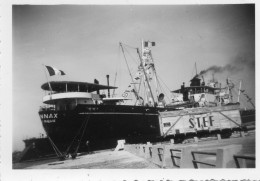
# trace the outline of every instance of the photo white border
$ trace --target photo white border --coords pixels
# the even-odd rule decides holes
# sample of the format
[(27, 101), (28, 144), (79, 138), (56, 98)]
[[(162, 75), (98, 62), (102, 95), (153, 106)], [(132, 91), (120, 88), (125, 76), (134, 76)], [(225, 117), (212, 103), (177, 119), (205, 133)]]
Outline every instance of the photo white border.
[[(112, 1), (76, 0), (47, 0), (43, 1), (33, 0), (15, 0), (11, 1), (5, 0), (0, 2), (0, 41), (1, 79), (1, 100), (0, 110), (1, 109), (0, 145), (0, 180), (17, 180), (21, 181), (26, 180), (61, 180), (59, 181), (68, 180), (140, 180), (192, 180), (213, 180), (241, 180), (245, 179), (254, 180), (259, 180), (259, 160), (257, 156), (256, 169), (205, 169), (201, 170), (189, 169), (166, 169), (111, 169), (88, 169), (74, 170), (68, 169), (50, 170), (46, 169), (38, 170), (13, 170), (12, 167), (12, 80), (12, 4), (31, 4), (36, 5), (47, 4), (51, 5), (64, 4), (77, 4), (81, 5), (85, 4), (106, 5), (120, 4), (125, 5), (141, 5), (194, 4), (236, 4), (253, 3), (255, 4), (256, 22), (255, 28), (256, 38), (255, 59), (256, 71), (256, 100), (255, 98), (256, 108), (259, 99), (258, 92), (259, 88), (258, 75), (259, 77), (257, 60), (259, 52), (257, 51), (259, 40), (257, 32), (258, 26), (259, 8), (256, 1), (241, 0), (217, 1), (198, 1), (186, 0), (182, 1), (158, 0), (153, 1), (137, 0)], [(258, 153), (259, 144), (256, 144), (256, 153)], [(256, 138), (260, 137), (256, 130)]]

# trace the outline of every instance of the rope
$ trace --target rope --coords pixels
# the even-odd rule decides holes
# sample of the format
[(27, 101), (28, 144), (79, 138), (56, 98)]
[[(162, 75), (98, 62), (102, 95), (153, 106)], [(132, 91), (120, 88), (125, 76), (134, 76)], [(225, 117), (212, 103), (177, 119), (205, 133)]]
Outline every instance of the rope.
[[(76, 138), (79, 134), (81, 130), (82, 129), (85, 122), (83, 122), (80, 128), (77, 133), (73, 139), (71, 143), (68, 147), (65, 153), (65, 154), (69, 154), (68, 153)], [(87, 116), (86, 117), (87, 119)]]
[(62, 156), (62, 154), (54, 143), (51, 138), (47, 135), (48, 139), (50, 140), (51, 144), (54, 149), (55, 152), (58, 157)]
[[(126, 59), (124, 51), (122, 44), (121, 45), (120, 43), (121, 47), (124, 57), (124, 59), (126, 63), (128, 70), (129, 73), (131, 77), (132, 81), (133, 82), (134, 82), (133, 77), (131, 73), (130, 68)], [(136, 90), (135, 84), (134, 86), (134, 90)]]
[(77, 147), (74, 153), (75, 154), (76, 154), (80, 145), (82, 139), (86, 130), (87, 126), (90, 116), (90, 114), (85, 124), (85, 126), (82, 134)]
[(130, 46), (120, 42), (120, 44), (128, 47), (134, 49), (138, 49), (136, 47)]
[[(50, 141), (53, 148), (55, 152), (58, 157), (60, 156), (54, 146), (52, 142)], [(49, 137), (48, 136), (48, 138), (49, 138)]]
[(137, 65), (138, 65), (138, 61), (129, 53), (127, 49), (124, 50), (128, 53), (128, 54), (133, 60), (133, 62)]
[(62, 155), (62, 154), (59, 150), (58, 148), (54, 143), (47, 133), (47, 132), (44, 127), (43, 127), (46, 134), (55, 152), (58, 157), (61, 157)]
[[(162, 82), (168, 91), (171, 92), (171, 91), (161, 78), (159, 76), (157, 77), (161, 80), (159, 81)], [(170, 101), (171, 99), (167, 96), (169, 95), (165, 94), (168, 100)], [(161, 85), (160, 83), (161, 89), (164, 91), (162, 92), (166, 92)]]
[(161, 78), (159, 75), (158, 77), (160, 80), (168, 90), (169, 91), (171, 91)]
[[(139, 85), (137, 93), (137, 94), (140, 98), (139, 94), (140, 96), (139, 92), (140, 93), (141, 84), (142, 80), (142, 76), (141, 76)], [(136, 105), (136, 104), (138, 100), (136, 100), (134, 105)], [(139, 99), (139, 98), (138, 97), (138, 99)]]

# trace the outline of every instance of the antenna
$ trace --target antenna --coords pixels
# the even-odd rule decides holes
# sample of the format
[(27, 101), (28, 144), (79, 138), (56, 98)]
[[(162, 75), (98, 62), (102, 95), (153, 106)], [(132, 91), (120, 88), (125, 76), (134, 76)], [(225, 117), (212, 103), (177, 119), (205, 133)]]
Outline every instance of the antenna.
[[(118, 72), (115, 73), (114, 86), (116, 85), (117, 73)], [(116, 96), (115, 95), (115, 88), (113, 91), (112, 97)]]
[(239, 102), (241, 91), (242, 81), (240, 79), (240, 83), (238, 93), (238, 98), (237, 102)]

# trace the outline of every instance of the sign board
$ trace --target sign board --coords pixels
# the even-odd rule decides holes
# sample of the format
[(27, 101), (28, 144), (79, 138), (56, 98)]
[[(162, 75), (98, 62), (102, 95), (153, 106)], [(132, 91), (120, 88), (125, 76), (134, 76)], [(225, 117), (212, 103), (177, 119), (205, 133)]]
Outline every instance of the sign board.
[(240, 126), (241, 124), (241, 119), (239, 110), (225, 110), (223, 111), (212, 111), (200, 112), (196, 113), (196, 111), (190, 112), (186, 112), (186, 114), (181, 114), (181, 111), (177, 116), (175, 112), (172, 116), (169, 112), (164, 114), (165, 113), (160, 113), (161, 125), (161, 129), (162, 135), (166, 135), (165, 134), (169, 135), (187, 133), (192, 133), (200, 131), (206, 131), (228, 129), (236, 128)]

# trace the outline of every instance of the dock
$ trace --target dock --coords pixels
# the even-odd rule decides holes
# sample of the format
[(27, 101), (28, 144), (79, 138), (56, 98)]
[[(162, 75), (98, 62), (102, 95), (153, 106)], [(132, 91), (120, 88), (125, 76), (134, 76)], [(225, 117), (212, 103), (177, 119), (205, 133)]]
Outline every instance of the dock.
[(92, 154), (90, 154), (79, 156), (75, 159), (70, 158), (63, 161), (60, 161), (56, 159), (42, 161), (34, 162), (20, 163), (14, 166), (14, 169), (156, 169), (160, 168), (160, 167), (154, 164), (143, 158), (137, 156), (129, 152), (124, 150), (120, 151), (113, 151), (109, 150), (111, 151), (104, 151)]
[(76, 157), (76, 159), (69, 158), (63, 161), (59, 161), (58, 159), (52, 159), (33, 162), (28, 162), (18, 163), (13, 165), (13, 169), (161, 169), (192, 168), (196, 169), (201, 168), (255, 168), (255, 133), (246, 133), (248, 134), (240, 133), (228, 139), (222, 139), (219, 137), (213, 140), (199, 140), (195, 137), (193, 142), (184, 144), (164, 143), (130, 144), (123, 144), (119, 142), (122, 149), (108, 150), (101, 151), (89, 154), (83, 154)]

